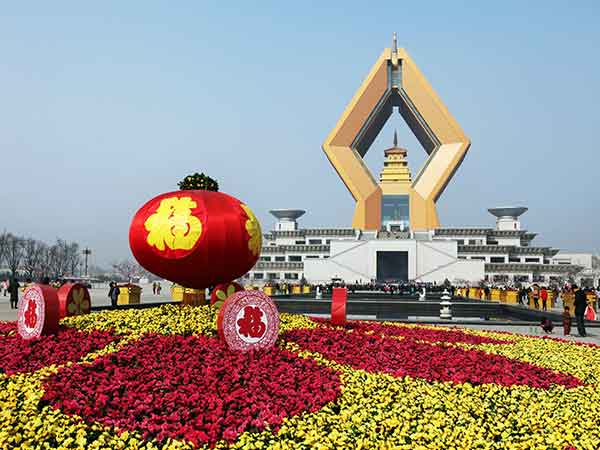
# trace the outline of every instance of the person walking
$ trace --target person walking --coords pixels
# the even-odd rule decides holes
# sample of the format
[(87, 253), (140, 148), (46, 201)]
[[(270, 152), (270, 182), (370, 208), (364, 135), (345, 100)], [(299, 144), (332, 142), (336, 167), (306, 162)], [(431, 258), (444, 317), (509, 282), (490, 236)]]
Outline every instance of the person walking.
[(578, 290), (576, 285), (573, 285), (573, 289), (576, 289), (574, 302), (575, 306), (575, 313), (577, 324), (578, 332), (581, 337), (585, 337), (586, 333), (584, 321), (584, 316), (587, 305), (587, 300), (586, 295), (584, 290), (580, 288)]
[(548, 292), (546, 288), (547, 287), (542, 287), (540, 292), (540, 296), (542, 303), (542, 307), (543, 311), (547, 311)]
[(565, 305), (564, 310), (562, 315), (563, 319), (563, 331), (565, 336), (570, 335), (572, 321), (569, 308), (570, 307), (566, 306)]
[(116, 308), (118, 299), (120, 293), (120, 289), (116, 283), (112, 283), (112, 287), (110, 292), (111, 306)]
[(16, 278), (13, 276), (10, 281), (9, 288), (8, 288), (10, 296), (10, 301), (11, 309), (17, 309), (17, 306), (19, 298), (19, 289), (20, 285)]
[(532, 287), (532, 296), (534, 303), (534, 307), (537, 311), (539, 308), (539, 287), (537, 284)]
[(3, 291), (3, 294), (6, 298), (8, 291), (8, 280), (3, 280), (0, 285), (1, 290)]
[(523, 305), (524, 303), (524, 298), (526, 298), (527, 294), (525, 287), (521, 286), (518, 293), (518, 304)]

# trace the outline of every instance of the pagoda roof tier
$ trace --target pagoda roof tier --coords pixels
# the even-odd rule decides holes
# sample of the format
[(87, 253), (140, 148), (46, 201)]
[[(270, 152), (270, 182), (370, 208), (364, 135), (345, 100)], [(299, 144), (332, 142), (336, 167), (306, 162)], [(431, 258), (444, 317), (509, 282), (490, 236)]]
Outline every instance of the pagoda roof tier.
[(260, 261), (252, 268), (255, 270), (270, 270), (268, 269), (277, 270), (303, 270), (304, 266), (303, 262), (270, 262)]
[(471, 235), (476, 236), (474, 235), (484, 236), (490, 233), (492, 230), (488, 228), (439, 228), (435, 230), (435, 236), (442, 236), (465, 235)]
[(263, 246), (261, 250), (261, 254), (264, 253), (312, 253), (316, 252), (323, 253), (329, 253), (330, 249), (330, 245), (312, 245), (283, 245), (267, 246)]
[(498, 237), (521, 237), (527, 234), (527, 230), (500, 230), (492, 229), (489, 234), (489, 236)]
[(580, 272), (583, 268), (582, 266), (572, 265), (546, 264), (524, 263), (485, 263), (485, 272), (509, 272), (513, 273), (518, 272), (549, 273), (574, 274)]
[(286, 230), (274, 230), (265, 234), (265, 238), (270, 239), (277, 237), (296, 237), (319, 236), (329, 236), (334, 237), (345, 236), (343, 237), (355, 236), (356, 233), (354, 229), (348, 228), (309, 228), (305, 229), (284, 231)]
[(553, 249), (549, 247), (525, 247), (502, 245), (458, 245), (458, 253), (483, 253), (506, 254), (513, 255), (511, 254), (528, 255), (542, 254), (545, 256), (551, 257), (556, 255), (560, 251), (557, 249)]
[(439, 228), (435, 230), (435, 236), (480, 236), (503, 237), (519, 237), (525, 240), (530, 241), (536, 237), (537, 233), (532, 233), (525, 230), (498, 230), (491, 228), (462, 227), (464, 228)]

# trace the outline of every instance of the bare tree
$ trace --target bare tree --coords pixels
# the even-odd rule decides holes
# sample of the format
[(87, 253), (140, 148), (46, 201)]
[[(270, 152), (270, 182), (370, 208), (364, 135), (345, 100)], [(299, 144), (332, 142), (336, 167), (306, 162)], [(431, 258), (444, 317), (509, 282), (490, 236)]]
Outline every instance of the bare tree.
[(70, 275), (75, 276), (78, 269), (81, 263), (81, 258), (79, 248), (79, 244), (75, 242), (70, 243), (65, 245), (64, 249), (65, 251), (65, 255), (66, 265)]
[(67, 270), (66, 250), (67, 244), (64, 240), (57, 239), (56, 243), (50, 246), (47, 257), (47, 261), (49, 268), (49, 272), (53, 279), (57, 279), (62, 278), (65, 274)]
[(2, 267), (3, 262), (5, 259), (7, 248), (8, 243), (10, 234), (5, 231), (0, 235), (0, 267)]
[(26, 273), (26, 276), (31, 279), (42, 276), (42, 263), (47, 245), (43, 242), (36, 240), (32, 238), (24, 239), (24, 253), (22, 266)]
[(41, 251), (40, 260), (40, 278), (49, 277), (53, 275), (52, 270), (52, 262), (51, 247), (45, 244)]
[(118, 275), (123, 279), (131, 282), (132, 278), (139, 276), (142, 271), (141, 267), (137, 263), (127, 259), (116, 263), (112, 263), (112, 267)]
[(24, 242), (23, 238), (10, 234), (8, 234), (7, 239), (7, 243), (6, 247), (5, 256), (6, 263), (10, 271), (12, 276), (15, 277), (20, 266), (23, 258), (24, 248)]

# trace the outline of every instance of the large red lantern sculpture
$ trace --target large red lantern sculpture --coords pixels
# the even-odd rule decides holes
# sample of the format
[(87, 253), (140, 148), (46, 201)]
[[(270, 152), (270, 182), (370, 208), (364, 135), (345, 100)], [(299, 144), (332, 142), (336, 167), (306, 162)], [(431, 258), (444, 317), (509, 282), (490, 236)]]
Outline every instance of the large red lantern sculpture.
[(203, 289), (212, 285), (229, 282), (244, 275), (255, 265), (261, 250), (262, 238), (260, 224), (250, 209), (236, 198), (220, 192), (201, 190), (183, 190), (162, 194), (148, 201), (135, 215), (131, 224), (129, 235), (130, 246), (134, 256), (141, 265), (154, 274), (189, 288)]

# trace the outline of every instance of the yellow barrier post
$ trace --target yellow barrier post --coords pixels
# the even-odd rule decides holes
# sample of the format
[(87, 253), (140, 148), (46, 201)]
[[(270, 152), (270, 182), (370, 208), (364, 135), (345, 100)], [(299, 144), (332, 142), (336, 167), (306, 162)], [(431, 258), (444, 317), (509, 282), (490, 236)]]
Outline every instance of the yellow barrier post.
[(142, 288), (138, 285), (127, 283), (129, 284), (117, 285), (119, 293), (117, 300), (117, 305), (139, 304), (141, 296)]

